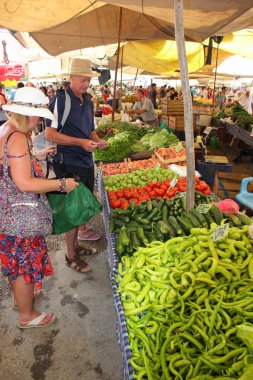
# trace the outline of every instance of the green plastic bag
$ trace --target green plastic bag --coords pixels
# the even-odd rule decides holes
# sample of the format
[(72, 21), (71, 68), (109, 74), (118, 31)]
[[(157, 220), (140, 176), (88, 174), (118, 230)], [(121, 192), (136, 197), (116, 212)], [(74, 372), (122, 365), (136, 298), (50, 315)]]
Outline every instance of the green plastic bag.
[(91, 191), (81, 182), (72, 192), (68, 193), (56, 193), (52, 192), (47, 194), (49, 203), (51, 207), (52, 211), (53, 219), (53, 230), (52, 234), (61, 234), (75, 228), (76, 227), (86, 223), (91, 217), (100, 213), (102, 209), (102, 205), (98, 201)]

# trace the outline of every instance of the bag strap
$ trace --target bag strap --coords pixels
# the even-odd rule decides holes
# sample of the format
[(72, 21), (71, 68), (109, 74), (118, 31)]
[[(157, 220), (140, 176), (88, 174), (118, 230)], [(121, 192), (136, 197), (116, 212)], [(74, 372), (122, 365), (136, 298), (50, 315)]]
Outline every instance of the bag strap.
[(65, 89), (65, 105), (63, 114), (61, 122), (61, 127), (59, 131), (57, 132), (62, 132), (62, 130), (69, 115), (71, 108), (71, 99), (69, 95)]
[[(24, 134), (23, 132), (19, 131), (12, 131), (8, 136), (4, 144), (4, 148), (3, 165), (3, 171), (4, 175), (8, 175), (8, 158), (7, 149), (7, 145), (11, 137), (14, 133), (19, 133)], [(27, 143), (28, 153), (30, 149), (29, 144), (27, 139)], [(22, 156), (18, 156), (18, 157), (22, 157), (23, 155)], [(27, 154), (26, 152), (24, 155)]]
[(9, 140), (13, 134), (18, 132), (19, 133), (23, 133), (19, 131), (14, 131), (10, 133), (7, 138), (4, 144), (4, 148), (3, 163), (3, 171), (4, 175), (8, 175), (8, 164), (7, 149), (7, 145), (9, 141)]

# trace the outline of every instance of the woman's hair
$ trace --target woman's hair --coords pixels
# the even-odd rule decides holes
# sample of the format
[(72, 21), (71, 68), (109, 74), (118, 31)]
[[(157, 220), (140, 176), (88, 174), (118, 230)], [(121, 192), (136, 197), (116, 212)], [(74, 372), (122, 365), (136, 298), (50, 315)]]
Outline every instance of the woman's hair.
[(25, 133), (28, 133), (29, 123), (29, 118), (27, 115), (23, 115), (12, 112), (9, 112), (9, 116), (15, 123), (15, 125), (18, 131)]

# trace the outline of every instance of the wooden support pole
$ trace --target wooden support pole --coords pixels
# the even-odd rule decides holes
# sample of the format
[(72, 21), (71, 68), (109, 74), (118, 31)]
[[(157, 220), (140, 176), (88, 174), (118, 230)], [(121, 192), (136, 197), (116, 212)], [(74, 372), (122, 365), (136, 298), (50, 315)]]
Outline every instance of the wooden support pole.
[(113, 101), (112, 106), (113, 104), (112, 111), (112, 122), (114, 122), (114, 117), (116, 105), (115, 97), (116, 95), (116, 91), (117, 75), (119, 63), (120, 46), (121, 34), (122, 16), (122, 8), (120, 7), (119, 19), (118, 34), (118, 42), (117, 55), (115, 71), (114, 86)]
[(187, 166), (187, 181), (186, 204), (187, 210), (188, 210), (194, 207), (195, 197), (195, 163), (194, 140), (193, 124), (192, 101), (189, 83), (189, 78), (185, 44), (184, 33), (183, 6), (183, 0), (174, 0), (175, 24), (175, 34), (177, 46), (178, 55), (180, 66), (180, 72), (182, 88), (183, 99), (184, 105), (184, 115), (185, 137), (186, 144)]

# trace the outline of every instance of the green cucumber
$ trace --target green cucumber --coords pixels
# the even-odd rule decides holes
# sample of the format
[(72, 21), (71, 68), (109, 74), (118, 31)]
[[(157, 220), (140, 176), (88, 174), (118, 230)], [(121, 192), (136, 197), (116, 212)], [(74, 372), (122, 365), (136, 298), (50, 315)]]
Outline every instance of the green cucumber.
[(207, 213), (203, 214), (205, 218), (206, 219), (209, 226), (212, 225), (210, 224), (215, 222), (215, 221), (210, 212), (209, 210)]
[(160, 220), (157, 224), (162, 234), (165, 235), (168, 233), (170, 233), (170, 229), (166, 223), (164, 221)]
[(182, 226), (183, 230), (189, 234), (192, 227), (193, 227), (191, 223), (190, 224), (189, 220), (184, 218), (185, 217), (179, 216), (177, 219), (180, 225)]
[(203, 227), (208, 227), (208, 224), (204, 216), (196, 210), (194, 209), (193, 209), (189, 211), (199, 222), (202, 226)]
[(242, 224), (247, 225), (251, 225), (253, 222), (253, 221), (250, 217), (243, 213), (238, 213), (236, 214), (235, 214), (237, 218), (241, 221)]
[(149, 243), (150, 243), (156, 240), (156, 237), (155, 232), (151, 231), (147, 231), (146, 233), (147, 239), (148, 237)]
[(162, 220), (165, 222), (167, 222), (168, 218), (168, 208), (166, 204), (163, 205), (162, 214)]
[(210, 210), (212, 215), (213, 215), (214, 218), (216, 223), (219, 225), (220, 225), (223, 219), (223, 215), (219, 208), (219, 207), (214, 204), (212, 204), (212, 206)]
[(126, 227), (123, 226), (120, 231), (119, 234), (119, 239), (124, 247), (129, 246), (131, 242), (129, 237), (127, 231)]
[(139, 249), (137, 248), (141, 247), (141, 243), (137, 234), (137, 232), (131, 232), (130, 235), (133, 247), (136, 249)]
[(168, 221), (169, 226), (173, 229), (177, 236), (178, 235), (182, 235), (182, 230), (180, 226), (179, 226), (175, 217), (173, 216), (169, 216)]
[(184, 211), (183, 213), (182, 211), (182, 217), (187, 219), (192, 225), (192, 227), (199, 228), (197, 227), (201, 227), (201, 225), (197, 218), (196, 218), (189, 212)]
[(148, 240), (145, 235), (144, 232), (143, 228), (140, 226), (137, 228), (137, 233), (139, 238), (145, 245), (148, 244)]

